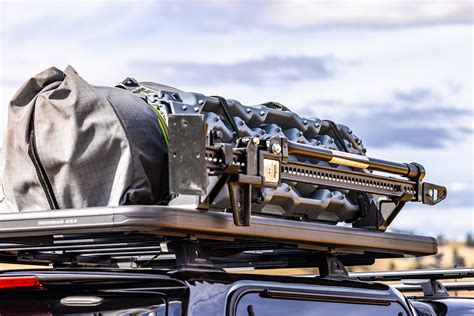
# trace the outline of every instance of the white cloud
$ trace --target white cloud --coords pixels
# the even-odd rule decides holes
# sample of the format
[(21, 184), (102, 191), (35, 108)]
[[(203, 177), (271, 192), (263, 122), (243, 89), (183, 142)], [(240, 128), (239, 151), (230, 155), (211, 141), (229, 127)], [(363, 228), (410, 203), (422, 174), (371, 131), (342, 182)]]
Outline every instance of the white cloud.
[(453, 1), (449, 0), (419, 1), (397, 0), (383, 0), (379, 1), (357, 0), (294, 0), (292, 1), (275, 1), (263, 11), (263, 16), (259, 17), (263, 24), (291, 29), (298, 29), (312, 27), (391, 27), (453, 23), (472, 23), (472, 2), (468, 0)]

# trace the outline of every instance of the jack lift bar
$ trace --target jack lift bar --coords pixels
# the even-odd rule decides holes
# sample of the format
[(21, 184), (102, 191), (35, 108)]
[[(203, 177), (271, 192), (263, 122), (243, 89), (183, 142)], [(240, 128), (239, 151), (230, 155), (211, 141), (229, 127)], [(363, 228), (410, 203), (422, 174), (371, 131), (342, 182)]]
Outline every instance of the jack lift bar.
[[(208, 136), (202, 115), (169, 115), (169, 122), (172, 127), (169, 132), (170, 146), (169, 165), (173, 173), (170, 177), (170, 190), (176, 194), (186, 194), (203, 196), (199, 205), (199, 209), (210, 209), (215, 198), (226, 184), (229, 189), (232, 210), (235, 226), (249, 226), (252, 204), (252, 187), (262, 187), (277, 188), (282, 181), (298, 182), (385, 196), (388, 200), (380, 202), (396, 203), (395, 209), (381, 225), (377, 211), (373, 211), (364, 227), (385, 231), (407, 201), (416, 201), (431, 205), (436, 204), (446, 198), (447, 192), (445, 187), (423, 182), (425, 171), (422, 165), (415, 163), (397, 163), (344, 152), (306, 145), (291, 141), (284, 137), (258, 138), (240, 138), (236, 145), (219, 142), (221, 137), (217, 131), (212, 131)], [(325, 161), (331, 163), (331, 167), (291, 161), (291, 154)], [(220, 175), (219, 180), (208, 190), (207, 174)], [(373, 174), (372, 170), (399, 176), (405, 179)], [(336, 165), (350, 166), (356, 170), (351, 171), (332, 167)]]

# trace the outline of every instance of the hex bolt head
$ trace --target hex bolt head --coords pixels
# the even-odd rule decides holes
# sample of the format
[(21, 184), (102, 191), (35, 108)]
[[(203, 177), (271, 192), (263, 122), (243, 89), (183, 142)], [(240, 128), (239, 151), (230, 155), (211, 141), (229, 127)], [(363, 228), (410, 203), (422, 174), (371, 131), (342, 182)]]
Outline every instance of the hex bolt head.
[(265, 115), (265, 112), (264, 111), (260, 111), (260, 115), (263, 116)]
[(200, 99), (199, 101), (198, 99), (198, 104), (201, 105), (205, 104), (204, 103), (204, 100)]
[(316, 128), (320, 127), (320, 123), (318, 122), (316, 122), (315, 125), (315, 127), (318, 127)]
[(246, 112), (249, 113), (251, 113), (252, 110), (250, 108), (246, 108)]
[(361, 139), (357, 139), (356, 142), (359, 146), (362, 142)]
[(277, 154), (281, 153), (282, 149), (280, 144), (274, 143), (271, 148), (272, 152), (272, 153)]
[(197, 106), (193, 108), (194, 112), (198, 112), (199, 111), (199, 107)]
[(347, 132), (350, 134), (352, 134), (353, 131), (351, 129), (347, 129)]
[(308, 124), (308, 122), (305, 118), (305, 120), (303, 120), (303, 124), (306, 125)]
[(259, 145), (260, 143), (260, 139), (256, 137), (252, 138), (252, 143), (255, 145)]
[(181, 107), (183, 111), (186, 111), (187, 110), (187, 106), (185, 105), (184, 105)]

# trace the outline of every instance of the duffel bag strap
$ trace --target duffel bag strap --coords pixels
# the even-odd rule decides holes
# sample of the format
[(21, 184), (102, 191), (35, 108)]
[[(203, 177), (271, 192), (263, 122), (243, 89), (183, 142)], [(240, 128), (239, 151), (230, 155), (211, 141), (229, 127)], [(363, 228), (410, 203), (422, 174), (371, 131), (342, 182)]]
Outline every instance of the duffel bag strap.
[(168, 109), (162, 104), (158, 100), (158, 92), (142, 85), (136, 80), (133, 78), (128, 77), (120, 83), (115, 86), (129, 91), (140, 96), (144, 100), (153, 108), (158, 115), (157, 121), (159, 125), (163, 136), (163, 140), (168, 148), (169, 143), (168, 134)]

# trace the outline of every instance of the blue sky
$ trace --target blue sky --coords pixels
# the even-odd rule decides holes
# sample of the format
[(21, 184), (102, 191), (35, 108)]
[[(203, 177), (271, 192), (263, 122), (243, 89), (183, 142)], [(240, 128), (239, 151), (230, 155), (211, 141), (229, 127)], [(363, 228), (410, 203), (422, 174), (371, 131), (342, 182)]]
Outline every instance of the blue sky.
[(369, 156), (403, 162), (418, 161), (428, 169), (427, 180), (446, 185), (449, 191), (448, 199), (436, 207), (408, 206), (394, 222), (395, 228), (459, 238), (474, 230), (473, 125), (473, 9), (471, 1), (460, 0), (334, 1), (215, 1), (0, 1), (0, 142), (4, 133), (9, 99), (26, 79), (50, 66), (65, 68), (69, 63), (89, 82), (102, 85), (113, 85), (130, 75), (142, 81), (155, 81), (185, 90), (224, 96), (249, 104), (276, 100), (303, 115), (335, 120), (350, 126), (364, 141)]

